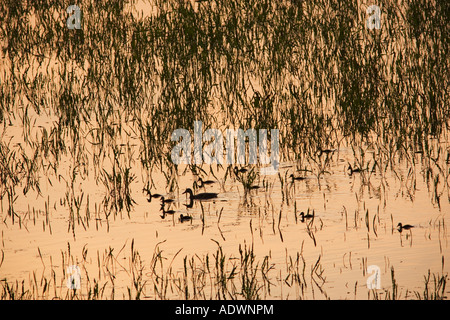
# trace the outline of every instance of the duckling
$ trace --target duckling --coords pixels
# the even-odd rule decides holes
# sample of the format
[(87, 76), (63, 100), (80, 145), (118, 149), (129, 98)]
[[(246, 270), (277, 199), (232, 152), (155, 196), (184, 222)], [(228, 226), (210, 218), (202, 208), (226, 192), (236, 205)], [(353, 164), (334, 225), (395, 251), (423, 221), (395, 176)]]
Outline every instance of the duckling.
[(216, 181), (209, 180), (203, 181), (203, 179), (201, 178), (199, 178), (199, 187), (202, 188), (206, 185), (210, 185), (216, 183)]
[(399, 223), (397, 226), (399, 232), (402, 232), (403, 228), (405, 230), (409, 230), (415, 227), (413, 226), (408, 224), (404, 225), (401, 224), (403, 223)]
[(237, 166), (235, 166), (233, 171), (236, 176), (238, 176), (239, 173), (246, 173), (248, 170), (244, 168), (242, 168), (238, 169)]
[(159, 209), (163, 211), (163, 214), (164, 216), (168, 214), (171, 215), (175, 214), (177, 212), (173, 210), (165, 210), (165, 207), (163, 203), (161, 206), (161, 209)]
[(152, 198), (159, 198), (163, 196), (160, 194), (152, 194), (150, 190), (148, 189), (144, 191), (148, 192), (147, 193), (148, 198), (147, 199), (148, 202), (151, 202)]
[(333, 149), (335, 150), (327, 149), (320, 149), (318, 150), (318, 154), (319, 158), (322, 154), (326, 154), (328, 157), (328, 155), (333, 153), (337, 150)]
[(166, 204), (167, 203), (169, 204), (175, 202), (175, 200), (173, 199), (165, 199), (165, 197), (163, 196), (161, 196), (160, 200), (162, 204)]
[(306, 179), (306, 177), (295, 177), (294, 174), (292, 174), (289, 176), (292, 180), (293, 183), (294, 181), (295, 180), (299, 180), (297, 181), (304, 180)]
[(192, 219), (192, 217), (188, 215), (186, 215), (180, 214), (179, 220), (181, 223), (187, 221), (191, 221)]
[(310, 214), (309, 212), (306, 214), (303, 212), (300, 213), (301, 221), (302, 222), (306, 221), (305, 220), (305, 219), (309, 219), (314, 218), (314, 212), (313, 210), (313, 214)]
[(351, 168), (353, 167), (349, 164), (348, 168), (346, 169), (349, 171), (349, 175), (352, 175), (354, 173), (358, 173), (362, 171), (360, 168)]

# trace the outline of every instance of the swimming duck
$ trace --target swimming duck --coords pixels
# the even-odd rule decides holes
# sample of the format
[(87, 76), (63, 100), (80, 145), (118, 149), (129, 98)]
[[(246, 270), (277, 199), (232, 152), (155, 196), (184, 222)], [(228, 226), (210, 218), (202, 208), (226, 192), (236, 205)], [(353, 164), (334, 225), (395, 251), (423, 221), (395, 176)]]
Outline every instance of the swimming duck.
[(319, 158), (322, 154), (326, 154), (327, 156), (331, 153), (333, 153), (337, 150), (325, 149), (319, 149), (318, 154)]
[(163, 196), (160, 194), (152, 194), (150, 190), (148, 189), (144, 190), (146, 191), (148, 197), (147, 200), (149, 202), (151, 202), (152, 198), (159, 198)]
[(235, 166), (233, 171), (236, 176), (238, 176), (239, 173), (246, 173), (248, 170), (244, 168), (242, 168), (238, 169), (237, 166)]
[(176, 200), (172, 199), (165, 199), (165, 197), (163, 196), (161, 196), (160, 200), (162, 204), (164, 204), (169, 203), (169, 204), (174, 202)]
[(408, 224), (404, 225), (401, 224), (403, 223), (399, 223), (397, 226), (399, 232), (402, 232), (403, 228), (405, 230), (411, 230), (409, 229), (414, 228), (414, 226)]
[(203, 179), (201, 178), (199, 178), (199, 187), (202, 188), (206, 185), (210, 185), (216, 183), (216, 181), (209, 180), (203, 181)]
[(191, 200), (208, 200), (212, 199), (217, 198), (218, 194), (219, 193), (202, 193), (194, 195), (192, 190), (189, 188), (188, 188), (182, 193), (185, 194), (189, 194), (190, 201)]
[(188, 215), (186, 215), (180, 214), (179, 220), (180, 222), (191, 221), (192, 219), (192, 217)]
[(165, 210), (165, 208), (164, 204), (162, 204), (160, 210), (162, 210), (164, 215), (168, 214), (171, 215), (175, 214), (177, 212), (173, 210)]
[(176, 212), (173, 210), (168, 210), (166, 211), (164, 207), (161, 207), (161, 209), (163, 212), (163, 213), (160, 217), (163, 219), (165, 219), (166, 215), (174, 215)]
[(306, 214), (303, 212), (300, 213), (301, 221), (302, 222), (306, 221), (304, 220), (306, 219), (310, 219), (314, 217), (314, 212), (313, 210), (313, 214), (310, 214), (309, 212)]
[(307, 178), (305, 177), (295, 177), (294, 174), (291, 174), (289, 177), (293, 180), (291, 181), (298, 180), (304, 180)]
[(349, 171), (349, 175), (352, 175), (354, 173), (358, 173), (362, 171), (360, 168), (351, 168), (353, 167), (349, 164), (348, 168), (346, 169)]

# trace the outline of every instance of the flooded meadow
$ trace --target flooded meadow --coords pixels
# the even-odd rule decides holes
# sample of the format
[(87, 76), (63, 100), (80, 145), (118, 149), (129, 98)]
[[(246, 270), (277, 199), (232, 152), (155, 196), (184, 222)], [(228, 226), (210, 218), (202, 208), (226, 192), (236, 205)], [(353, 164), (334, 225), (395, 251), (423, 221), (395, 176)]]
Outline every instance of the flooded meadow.
[(370, 28), (369, 1), (180, 0), (92, 1), (65, 2), (46, 0), (0, 2), (0, 299), (214, 299), (370, 299), (448, 299), (450, 184), (449, 31), (449, 4), (444, 1), (378, 1), (381, 17), (377, 26)]

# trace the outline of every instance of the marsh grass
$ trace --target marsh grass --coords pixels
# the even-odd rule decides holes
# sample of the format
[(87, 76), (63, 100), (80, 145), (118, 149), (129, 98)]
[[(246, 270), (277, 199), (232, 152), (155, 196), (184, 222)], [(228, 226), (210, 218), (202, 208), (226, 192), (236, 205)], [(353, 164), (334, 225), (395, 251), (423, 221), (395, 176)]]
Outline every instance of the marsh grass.
[[(170, 256), (166, 256), (162, 247), (165, 241), (158, 243), (148, 260), (139, 253), (133, 239), (129, 245), (125, 244), (117, 253), (111, 248), (91, 254), (85, 244), (79, 256), (73, 253), (69, 243), (66, 250), (61, 250), (61, 265), (55, 266), (53, 257), (45, 257), (38, 251), (43, 268), (41, 273), (35, 271), (31, 273), (28, 281), (9, 281), (5, 278), (0, 279), (0, 299), (69, 299), (82, 300), (117, 299), (117, 292), (125, 292), (120, 299), (234, 299), (242, 299), (251, 300), (277, 298), (289, 298), (302, 299), (318, 298), (317, 289), (325, 299), (334, 299), (327, 292), (326, 270), (322, 264), (322, 254), (308, 262), (303, 253), (304, 241), (300, 251), (292, 255), (286, 250), (283, 273), (277, 269), (277, 263), (271, 261), (270, 253), (261, 259), (256, 258), (253, 245), (244, 243), (238, 246), (237, 254), (225, 253), (219, 242), (213, 240), (217, 245), (216, 252), (211, 254), (180, 255), (183, 249)], [(415, 291), (413, 297), (420, 299), (446, 299), (445, 291), (448, 275), (429, 273), (424, 278), (424, 292)], [(381, 290), (368, 290), (368, 299), (412, 299), (408, 290), (404, 293), (398, 291), (399, 286), (391, 267), (391, 286)], [(77, 261), (81, 271), (81, 290), (68, 289), (66, 285), (67, 275), (65, 269)], [(289, 288), (287, 296), (282, 297), (273, 294), (273, 288), (285, 285)], [(130, 255), (124, 255), (128, 246)], [(357, 285), (356, 281), (355, 286), (355, 298)]]
[[(429, 187), (435, 203), (439, 205), (445, 186), (437, 176), (449, 177), (439, 161), (445, 160), (445, 149), (430, 142), (446, 134), (450, 113), (445, 106), (447, 100), (445, 71), (449, 67), (444, 54), (449, 51), (445, 36), (449, 26), (444, 17), (438, 14), (423, 16), (416, 1), (401, 6), (395, 1), (383, 4), (383, 10), (389, 18), (384, 21), (382, 31), (368, 32), (365, 26), (365, 12), (353, 2), (347, 0), (337, 8), (334, 2), (325, 0), (315, 4), (269, 1), (262, 3), (255, 1), (236, 3), (226, 0), (194, 5), (190, 2), (169, 1), (155, 2), (155, 13), (145, 17), (130, 14), (134, 3), (118, 0), (112, 2), (81, 2), (83, 21), (81, 30), (65, 30), (65, 9), (46, 1), (36, 4), (4, 2), (1, 8), (4, 24), (0, 29), (4, 45), (1, 119), (5, 125), (16, 120), (14, 113), (18, 108), (25, 145), (15, 150), (1, 141), (3, 195), (7, 197), (10, 217), (14, 218), (14, 203), (20, 195), (15, 187), (22, 184), (24, 196), (30, 189), (40, 193), (39, 174), (52, 168), (55, 176), (67, 178), (58, 168), (62, 156), (69, 154), (82, 172), (94, 171), (105, 190), (105, 212), (130, 211), (134, 202), (127, 190), (135, 175), (128, 170), (133, 166), (121, 153), (118, 140), (125, 145), (133, 139), (137, 144), (133, 155), (150, 181), (154, 171), (167, 172), (166, 179), (172, 191), (177, 184), (178, 169), (170, 160), (170, 134), (179, 127), (192, 131), (194, 121), (201, 120), (206, 128), (280, 129), (281, 156), (286, 160), (296, 160), (319, 179), (328, 173), (333, 156), (319, 152), (329, 147), (336, 150), (350, 145), (355, 153), (354, 163), (364, 169), (360, 177), (369, 185), (374, 165), (381, 170), (394, 165), (395, 160), (405, 160), (408, 166), (416, 163), (417, 151), (429, 160)], [(428, 1), (424, 6), (431, 12), (445, 11), (445, 4)], [(56, 119), (46, 126), (36, 126), (36, 120), (45, 115)], [(113, 170), (102, 171), (102, 163), (113, 154)], [(255, 176), (242, 181), (246, 191)], [(365, 158), (368, 148), (374, 151), (369, 163)], [(21, 105), (14, 104), (19, 100), (28, 101)], [(27, 156), (29, 146), (34, 152)]]
[(431, 281), (430, 278), (430, 270), (428, 270), (428, 274), (424, 277), (424, 289), (422, 294), (416, 291), (415, 294), (418, 300), (443, 300), (447, 298), (445, 294), (445, 290), (447, 282), (448, 275), (433, 274), (432, 285), (434, 285), (430, 288)]

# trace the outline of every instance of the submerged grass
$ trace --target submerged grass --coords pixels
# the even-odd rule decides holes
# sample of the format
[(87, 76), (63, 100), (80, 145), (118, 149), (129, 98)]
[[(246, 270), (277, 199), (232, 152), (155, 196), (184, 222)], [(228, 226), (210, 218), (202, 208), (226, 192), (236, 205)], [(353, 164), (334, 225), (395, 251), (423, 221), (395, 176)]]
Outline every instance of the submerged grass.
[[(54, 266), (51, 258), (49, 267), (43, 259), (43, 273), (32, 272), (28, 281), (9, 281), (5, 278), (0, 279), (0, 299), (5, 300), (36, 299), (65, 299), (86, 300), (109, 299), (186, 299), (191, 300), (214, 299), (252, 300), (267, 299), (303, 299), (320, 298), (315, 292), (318, 288), (324, 299), (334, 299), (327, 292), (326, 272), (321, 264), (321, 254), (317, 259), (312, 261), (309, 272), (303, 252), (298, 252), (293, 256), (286, 251), (286, 271), (276, 271), (277, 267), (268, 254), (262, 259), (257, 259), (252, 245), (239, 245), (237, 255), (224, 253), (221, 245), (217, 242), (217, 250), (214, 254), (180, 256), (181, 249), (170, 258), (164, 255), (161, 247), (164, 242), (157, 243), (151, 259), (147, 260), (141, 256), (132, 240), (130, 247), (130, 256), (122, 256), (127, 243), (116, 254), (112, 248), (104, 251), (102, 255), (97, 251), (96, 255), (98, 263), (96, 271), (86, 245), (81, 252), (81, 289), (70, 289), (66, 287), (67, 278), (66, 269), (77, 257), (72, 255), (69, 246), (66, 251), (61, 252), (62, 263), (60, 267)], [(415, 291), (413, 296), (407, 291), (403, 294), (398, 291), (398, 284), (392, 266), (391, 271), (392, 287), (368, 291), (368, 299), (408, 299), (441, 300), (447, 298), (446, 293), (447, 274), (433, 274), (432, 281), (430, 271), (426, 274), (423, 292)], [(272, 288), (286, 286), (285, 295)], [(177, 259), (181, 261), (180, 268), (173, 268)], [(122, 292), (124, 288), (126, 293), (118, 297), (116, 292)], [(126, 257), (129, 265), (120, 263)], [(356, 293), (357, 281), (355, 287), (355, 299)]]

